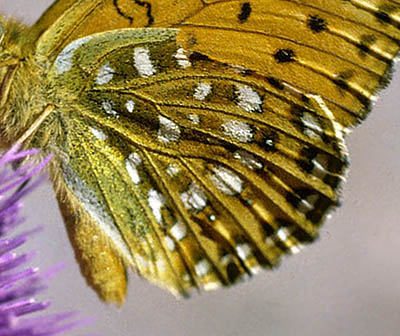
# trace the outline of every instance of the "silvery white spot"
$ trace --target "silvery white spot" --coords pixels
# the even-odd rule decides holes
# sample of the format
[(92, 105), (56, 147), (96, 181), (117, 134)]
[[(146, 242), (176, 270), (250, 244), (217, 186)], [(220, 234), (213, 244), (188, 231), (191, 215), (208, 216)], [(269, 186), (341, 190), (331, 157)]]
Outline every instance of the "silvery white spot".
[(308, 137), (313, 138), (318, 138), (321, 133), (322, 135), (323, 131), (320, 125), (316, 119), (312, 116), (312, 114), (305, 112), (307, 113), (304, 113), (301, 119), (302, 122), (305, 128), (304, 132)]
[(136, 256), (135, 254), (135, 260), (139, 268), (141, 267), (148, 268), (150, 265), (149, 261), (143, 258), (141, 255), (137, 254)]
[(170, 231), (171, 235), (178, 241), (182, 240), (185, 236), (186, 238), (187, 231), (186, 233), (186, 228), (182, 223), (178, 222), (170, 229)]
[(62, 166), (62, 174), (67, 185), (79, 202), (80, 202), (91, 217), (98, 225), (99, 229), (112, 241), (118, 251), (130, 265), (134, 265), (133, 258), (129, 248), (125, 242), (113, 219), (109, 213), (108, 207), (105, 205), (104, 201), (99, 198), (95, 191), (91, 188), (72, 170), (68, 164)]
[(240, 259), (245, 260), (246, 260), (251, 253), (251, 249), (249, 245), (246, 243), (242, 244), (240, 244), (236, 246), (236, 251)]
[(221, 287), (221, 284), (217, 282), (213, 281), (214, 282), (208, 282), (203, 285), (203, 288), (207, 291), (211, 290), (215, 290)]
[(261, 109), (262, 101), (258, 93), (254, 91), (251, 87), (244, 85), (237, 85), (237, 98), (238, 100), (237, 105), (243, 109), (248, 112), (261, 112)]
[(247, 123), (235, 120), (230, 120), (223, 124), (222, 127), (225, 134), (226, 135), (239, 141), (245, 143), (251, 142), (253, 139), (253, 131), (252, 129)]
[(344, 139), (344, 135), (348, 134), (351, 130), (350, 128), (346, 128), (341, 125), (336, 119), (332, 112), (330, 110), (325, 103), (325, 102), (322, 97), (318, 95), (313, 95), (311, 94), (306, 96), (310, 97), (309, 98), (314, 100), (322, 110), (331, 122), (337, 139), (339, 140), (338, 142), (340, 151), (342, 155), (347, 156), (347, 150), (346, 145)]
[(175, 56), (176, 59), (179, 66), (183, 68), (186, 68), (191, 66), (191, 64), (187, 57), (186, 52), (183, 48), (179, 48), (176, 53)]
[(262, 269), (259, 265), (254, 265), (256, 266), (252, 266), (250, 269), (250, 273), (254, 275), (258, 274)]
[(108, 137), (104, 132), (99, 129), (94, 127), (90, 127), (90, 129), (92, 133), (96, 138), (100, 140), (105, 141)]
[(316, 177), (322, 179), (329, 173), (327, 169), (328, 165), (328, 159), (327, 155), (319, 154), (312, 160), (313, 166), (312, 174)]
[(112, 116), (118, 118), (119, 118), (118, 112), (113, 109), (114, 107), (114, 102), (113, 102), (109, 100), (103, 100), (102, 103), (102, 107), (104, 111), (105, 111), (107, 115)]
[(196, 114), (190, 114), (189, 113), (188, 118), (193, 124), (199, 124), (200, 120), (199, 116)]
[(273, 139), (269, 138), (265, 140), (265, 144), (270, 147), (273, 147), (274, 146), (274, 142)]
[(159, 120), (160, 124), (158, 134), (158, 138), (162, 143), (166, 144), (177, 141), (179, 138), (181, 133), (178, 125), (175, 124), (175, 123), (168, 119), (160, 115)]
[(274, 245), (274, 243), (273, 239), (269, 236), (268, 236), (265, 241), (266, 244), (269, 245)]
[(137, 167), (141, 164), (142, 160), (138, 153), (131, 153), (125, 161), (126, 168), (128, 172), (129, 175), (134, 183), (137, 184), (140, 182), (140, 177), (138, 172)]
[(165, 200), (162, 194), (153, 189), (150, 189), (148, 193), (148, 199), (149, 205), (158, 223), (162, 223), (162, 215), (161, 210), (162, 208), (165, 204)]
[(134, 65), (140, 76), (145, 77), (151, 76), (155, 74), (156, 73), (156, 69), (154, 67), (150, 58), (150, 54), (148, 48), (138, 47), (134, 49)]
[(216, 187), (222, 192), (228, 195), (232, 196), (236, 194), (240, 194), (243, 189), (243, 182), (241, 178), (232, 171), (222, 166), (214, 167), (213, 170), (214, 174), (211, 175), (211, 179)]
[(203, 100), (210, 94), (211, 90), (211, 85), (203, 82), (202, 82), (198, 84), (199, 85), (195, 88), (194, 97), (197, 101), (198, 100), (202, 101)]
[(101, 67), (97, 75), (96, 82), (97, 84), (102, 85), (106, 84), (111, 81), (114, 75), (115, 71), (110, 65), (111, 64), (107, 63)]
[(304, 245), (298, 244), (296, 245), (294, 245), (290, 247), (290, 251), (292, 254), (296, 254), (300, 252), (302, 250), (303, 246)]
[(156, 263), (156, 267), (159, 272), (165, 272), (166, 270), (166, 264), (165, 260), (160, 258), (161, 259), (157, 259)]
[(287, 229), (286, 228), (282, 228), (277, 231), (276, 235), (280, 240), (284, 242), (288, 239), (289, 233)]
[(72, 60), (74, 55), (75, 51), (83, 45), (87, 43), (92, 37), (88, 36), (87, 36), (72, 42), (65, 47), (58, 56), (55, 61), (56, 70), (58, 75), (60, 75), (67, 71), (68, 71), (72, 68), (73, 62)]
[(179, 172), (179, 166), (176, 164), (172, 163), (168, 165), (166, 169), (166, 173), (170, 176), (172, 177), (177, 175)]
[(129, 113), (133, 113), (135, 106), (135, 105), (134, 101), (130, 100), (128, 100), (125, 105), (126, 108)]
[(189, 186), (187, 191), (181, 193), (180, 197), (185, 206), (188, 210), (193, 210), (198, 211), (203, 210), (207, 203), (207, 198), (203, 190), (194, 182), (192, 182)]
[(316, 177), (320, 179), (323, 179), (328, 173), (328, 172), (318, 161), (314, 160), (312, 160), (313, 165), (313, 169), (311, 173)]
[(195, 271), (197, 276), (201, 277), (206, 275), (210, 270), (210, 265), (207, 259), (201, 259), (195, 266)]
[(230, 254), (225, 254), (227, 255), (222, 256), (220, 261), (223, 266), (224, 264), (224, 266), (231, 262), (233, 260), (233, 256)]
[(167, 247), (170, 251), (174, 251), (175, 249), (175, 243), (173, 239), (169, 236), (165, 236), (164, 240)]
[(213, 222), (214, 221), (216, 220), (216, 216), (212, 214), (209, 216), (209, 220)]
[(315, 206), (315, 204), (318, 200), (319, 199), (319, 195), (317, 194), (312, 194), (303, 199), (302, 198), (297, 207), (298, 211), (303, 212), (301, 213), (307, 214), (308, 212), (313, 210)]
[(240, 162), (246, 166), (247, 167), (253, 170), (256, 169), (261, 169), (263, 166), (252, 154), (246, 151), (242, 150), (239, 150), (234, 153), (234, 158), (240, 160)]
[(189, 282), (190, 281), (190, 277), (188, 273), (185, 273), (182, 277), (182, 278), (185, 282)]
[(310, 211), (314, 209), (314, 206), (307, 201), (308, 200), (302, 199), (301, 200), (297, 206), (297, 210), (305, 214), (306, 214)]
[(231, 65), (231, 67), (235, 73), (242, 74), (246, 72), (248, 70), (244, 67), (239, 65)]

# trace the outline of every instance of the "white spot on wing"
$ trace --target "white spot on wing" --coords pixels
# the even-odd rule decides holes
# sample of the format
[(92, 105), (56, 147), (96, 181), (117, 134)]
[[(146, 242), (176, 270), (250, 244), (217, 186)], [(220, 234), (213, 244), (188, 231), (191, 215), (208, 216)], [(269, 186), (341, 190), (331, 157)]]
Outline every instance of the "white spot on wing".
[(179, 168), (176, 164), (172, 163), (171, 164), (170, 163), (166, 169), (166, 173), (170, 176), (172, 177), (177, 175), (179, 172)]
[(128, 100), (125, 105), (126, 108), (129, 113), (133, 113), (135, 106), (135, 105), (134, 101), (130, 100)]
[(118, 112), (113, 109), (114, 107), (114, 103), (112, 101), (108, 100), (103, 100), (102, 103), (102, 107), (104, 111), (105, 111), (107, 115), (112, 116), (118, 118), (119, 118), (119, 116)]
[(310, 211), (311, 211), (315, 208), (315, 204), (318, 200), (319, 199), (319, 195), (317, 194), (312, 194), (303, 199), (301, 199), (301, 200), (297, 206), (297, 210), (305, 214), (306, 214)]
[(222, 265), (226, 266), (229, 263), (233, 260), (233, 256), (231, 254), (227, 254), (223, 256), (222, 256), (220, 261)]
[(166, 264), (165, 260), (160, 258), (156, 262), (156, 267), (159, 272), (165, 272), (167, 268), (166, 269)]
[(256, 169), (261, 169), (263, 166), (252, 154), (246, 151), (242, 150), (239, 150), (234, 153), (234, 158), (240, 160), (240, 162), (246, 166), (247, 167), (253, 170)]
[(261, 112), (261, 109), (262, 101), (258, 93), (254, 91), (251, 87), (244, 85), (237, 85), (237, 93), (238, 97), (237, 98), (238, 100), (237, 105), (243, 109), (248, 112)]
[(208, 282), (203, 285), (204, 289), (208, 291), (211, 290), (215, 290), (221, 287), (221, 284), (217, 282)]
[(139, 47), (134, 49), (134, 65), (140, 76), (145, 77), (151, 76), (155, 74), (156, 73), (156, 69), (154, 67), (150, 58), (150, 54), (148, 48)]
[(232, 196), (236, 194), (240, 194), (243, 189), (243, 182), (239, 176), (232, 171), (222, 166), (213, 168), (214, 174), (210, 177), (216, 187), (222, 192), (228, 195)]
[(240, 259), (245, 260), (246, 260), (251, 253), (251, 249), (249, 245), (245, 243), (244, 244), (240, 244), (236, 246), (236, 251)]
[(153, 189), (150, 189), (148, 193), (148, 201), (151, 209), (158, 223), (162, 223), (162, 217), (161, 210), (162, 208), (165, 204), (165, 200), (163, 196), (160, 193)]
[(312, 174), (316, 177), (322, 179), (329, 173), (327, 166), (328, 168), (328, 159), (327, 155), (318, 154), (312, 161), (313, 165), (313, 167)]
[(277, 231), (276, 235), (281, 241), (285, 242), (288, 238), (289, 233), (287, 229), (286, 228), (282, 228)]
[(170, 120), (160, 115), (159, 119), (160, 125), (158, 133), (158, 138), (162, 143), (167, 144), (178, 140), (180, 136), (180, 131), (179, 126)]
[(178, 222), (170, 229), (170, 231), (171, 235), (178, 241), (182, 240), (185, 236), (186, 238), (187, 231), (186, 233), (186, 228), (182, 223)]
[(72, 59), (76, 50), (88, 42), (91, 38), (92, 37), (88, 36), (74, 41), (67, 45), (61, 52), (56, 59), (54, 65), (55, 63), (57, 74), (60, 75), (67, 71), (71, 69), (73, 64)]
[(290, 251), (292, 254), (296, 254), (300, 252), (302, 250), (303, 246), (304, 245), (298, 244), (296, 245), (294, 245), (290, 247)]
[(312, 114), (305, 112), (307, 113), (304, 113), (301, 120), (305, 128), (304, 132), (308, 137), (313, 138), (318, 138), (321, 133), (322, 135), (323, 131), (321, 127), (321, 126), (318, 122), (312, 115)]
[(203, 100), (210, 94), (211, 90), (211, 85), (203, 82), (202, 82), (200, 83), (199, 83), (195, 90), (194, 94), (194, 98), (201, 101)]
[(104, 64), (99, 70), (96, 80), (96, 83), (100, 85), (102, 85), (106, 84), (111, 81), (113, 77), (115, 72), (113, 68), (111, 67), (109, 63)]
[(235, 120), (230, 120), (222, 125), (225, 135), (226, 135), (239, 141), (245, 143), (251, 142), (253, 139), (253, 131), (251, 127), (247, 124), (246, 123)]
[(205, 259), (201, 259), (195, 266), (195, 271), (197, 276), (201, 277), (206, 275), (210, 270), (210, 266), (209, 262)]
[(200, 120), (199, 116), (196, 114), (190, 114), (189, 113), (188, 118), (193, 124), (199, 124)]
[(174, 251), (175, 249), (175, 243), (173, 239), (169, 236), (165, 236), (164, 240), (167, 247), (170, 251)]
[(104, 141), (109, 137), (103, 132), (99, 129), (94, 127), (90, 127), (90, 129), (93, 135), (98, 139)]
[(194, 182), (192, 182), (189, 186), (188, 190), (185, 192), (181, 193), (180, 197), (185, 206), (188, 210), (193, 210), (198, 211), (203, 210), (207, 203), (207, 198), (203, 190)]
[(126, 168), (128, 172), (129, 175), (134, 183), (137, 184), (140, 182), (140, 177), (137, 168), (137, 166), (141, 164), (142, 160), (138, 153), (131, 153), (125, 161)]
[(183, 68), (186, 68), (191, 66), (191, 64), (187, 57), (186, 52), (183, 48), (179, 48), (176, 53), (175, 56), (176, 59), (179, 66)]
[(135, 259), (137, 264), (139, 268), (148, 268), (150, 265), (149, 261), (145, 259), (140, 255), (136, 254), (138, 255), (135, 255)]
[(248, 70), (244, 67), (239, 65), (231, 65), (232, 70), (236, 73), (241, 74), (245, 73)]

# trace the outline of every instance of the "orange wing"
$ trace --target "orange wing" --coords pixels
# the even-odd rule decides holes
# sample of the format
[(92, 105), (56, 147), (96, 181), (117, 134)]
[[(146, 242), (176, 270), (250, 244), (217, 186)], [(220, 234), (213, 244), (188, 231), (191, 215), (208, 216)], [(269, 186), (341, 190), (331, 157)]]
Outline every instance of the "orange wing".
[(371, 102), (378, 90), (388, 82), (392, 61), (399, 49), (400, 34), (399, 27), (400, 6), (392, 1), (381, 1), (379, 6), (374, 0), (364, 1), (320, 0), (279, 0), (223, 1), (187, 0), (178, 2), (173, 0), (60, 0), (55, 3), (34, 26), (32, 32), (37, 39), (37, 54), (53, 61), (61, 50), (72, 40), (98, 32), (114, 29), (131, 27), (173, 27), (181, 29), (177, 39), (182, 47), (222, 63), (239, 66), (249, 71), (254, 71), (276, 83), (277, 87), (289, 86), (298, 91), (321, 96), (338, 121), (345, 127), (353, 126), (363, 119), (369, 110)]

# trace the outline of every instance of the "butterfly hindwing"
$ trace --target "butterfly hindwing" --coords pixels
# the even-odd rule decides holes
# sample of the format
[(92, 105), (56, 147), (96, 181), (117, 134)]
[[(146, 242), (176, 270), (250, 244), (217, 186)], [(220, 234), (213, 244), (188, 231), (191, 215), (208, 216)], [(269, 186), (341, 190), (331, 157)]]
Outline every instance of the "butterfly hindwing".
[[(112, 287), (114, 295), (106, 288), (108, 273), (89, 272), (100, 265), (106, 270), (121, 260), (149, 280), (176, 293), (186, 294), (191, 287), (213, 288), (234, 283), (245, 274), (251, 275), (263, 267), (274, 267), (285, 252), (297, 252), (303, 243), (314, 240), (326, 212), (338, 202), (337, 190), (346, 165), (346, 152), (343, 141), (343, 129), (320, 97), (289, 88), (282, 90), (269, 78), (186, 51), (177, 42), (178, 31), (173, 29), (123, 29), (91, 35), (74, 41), (59, 54), (49, 74), (53, 84), (64, 89), (59, 93), (58, 115), (64, 134), (60, 147), (65, 154), (58, 157), (60, 180), (58, 197), (63, 208), (62, 194), (72, 193), (81, 212), (90, 218), (84, 224), (98, 227), (114, 259), (98, 259), (100, 255), (90, 251), (91, 245), (71, 229), (70, 234), (80, 259), (85, 259), (86, 275), (105, 300), (115, 300), (125, 290)], [(80, 225), (79, 214), (71, 225)]]

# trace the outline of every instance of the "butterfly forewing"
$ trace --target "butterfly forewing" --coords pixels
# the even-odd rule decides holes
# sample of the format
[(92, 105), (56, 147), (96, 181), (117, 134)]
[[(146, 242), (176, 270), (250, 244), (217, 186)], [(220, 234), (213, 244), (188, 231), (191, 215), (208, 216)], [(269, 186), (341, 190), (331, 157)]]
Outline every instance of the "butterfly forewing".
[[(254, 71), (276, 83), (279, 88), (291, 88), (321, 96), (337, 120), (345, 127), (352, 126), (365, 117), (375, 92), (387, 83), (392, 60), (398, 51), (400, 38), (399, 25), (399, 6), (391, 1), (343, 1), (339, 0), (311, 1), (270, 1), (264, 0), (242, 1), (164, 1), (104, 1), (82, 0), (73, 2), (59, 19), (62, 25), (52, 22), (53, 12), (58, 13), (66, 7), (64, 1), (58, 1), (36, 25), (34, 31), (48, 30), (38, 39), (38, 53), (54, 59), (69, 42), (92, 33), (123, 27), (179, 27), (178, 41), (185, 49), (198, 52), (222, 63), (238, 65), (249, 71)], [(288, 94), (283, 90), (282, 95)]]

